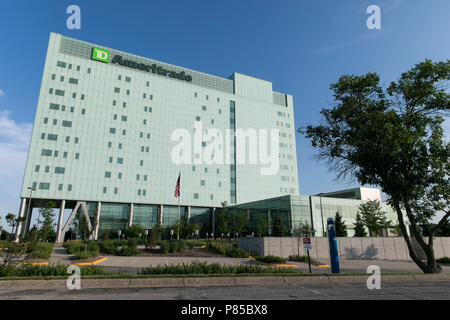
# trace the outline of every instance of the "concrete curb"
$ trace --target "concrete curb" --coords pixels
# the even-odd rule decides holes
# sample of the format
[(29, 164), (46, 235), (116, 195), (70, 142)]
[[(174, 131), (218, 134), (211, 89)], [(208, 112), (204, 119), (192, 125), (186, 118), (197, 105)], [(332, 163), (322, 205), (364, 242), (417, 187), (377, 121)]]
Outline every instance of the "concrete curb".
[[(272, 285), (316, 284), (318, 283), (327, 284), (356, 283), (365, 284), (370, 275), (359, 275), (337, 276), (322, 275), (318, 276), (245, 276), (219, 277), (151, 278), (117, 279), (81, 279), (81, 289), (106, 288), (134, 288), (189, 287), (224, 286), (239, 286)], [(66, 279), (61, 280), (0, 280), (0, 289), (26, 289), (30, 290), (45, 289), (66, 289)], [(410, 275), (381, 275), (381, 282), (403, 282), (438, 281), (450, 281), (450, 274), (434, 274), (428, 275), (424, 274)]]

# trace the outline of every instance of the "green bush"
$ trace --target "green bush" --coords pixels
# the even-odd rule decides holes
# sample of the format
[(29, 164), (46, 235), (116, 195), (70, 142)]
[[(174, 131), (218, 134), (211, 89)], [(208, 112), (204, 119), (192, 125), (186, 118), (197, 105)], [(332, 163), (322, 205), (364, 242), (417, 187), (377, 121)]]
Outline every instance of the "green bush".
[(178, 251), (182, 252), (186, 250), (187, 248), (187, 246), (186, 241), (182, 240), (178, 240)]
[(87, 259), (92, 257), (96, 257), (98, 253), (99, 252), (91, 251), (85, 251), (87, 252), (82, 251), (76, 255), (75, 258), (76, 259)]
[(32, 258), (49, 259), (51, 255), (51, 253), (53, 249), (54, 243), (48, 242), (39, 242), (37, 243), (33, 243), (33, 245), (32, 246), (28, 246), (27, 250), (28, 254), (28, 257)]
[(436, 258), (436, 262), (441, 263), (446, 263), (450, 264), (450, 258), (448, 257), (445, 257), (437, 259)]
[(256, 255), (255, 260), (266, 263), (286, 263), (287, 261), (287, 259), (280, 257), (274, 256), (268, 255), (270, 256), (257, 256)]
[(117, 248), (114, 240), (109, 240), (107, 241), (101, 241), (98, 243), (100, 252), (107, 254), (115, 254), (117, 250)]
[[(46, 265), (42, 266), (34, 265), (25, 265), (9, 265), (5, 268), (0, 268), (0, 277), (22, 277), (45, 276), (61, 276), (68, 277), (67, 268), (69, 266), (63, 265)], [(101, 275), (108, 275), (112, 273), (99, 266), (82, 266), (80, 268), (82, 276)]]
[(63, 246), (66, 250), (68, 254), (77, 254), (83, 250), (84, 250), (84, 245), (81, 241), (77, 240), (73, 241), (66, 241), (63, 245)]
[(169, 244), (169, 250), (171, 253), (175, 253), (177, 252), (179, 248), (179, 244), (178, 241), (174, 240), (175, 241), (170, 241)]
[(166, 254), (169, 252), (170, 247), (168, 242), (167, 241), (163, 241), (160, 243), (161, 253)]
[(141, 252), (139, 249), (131, 247), (125, 246), (123, 246), (122, 249), (117, 251), (117, 255), (122, 256), (132, 256), (140, 254)]
[(195, 244), (195, 243), (191, 241), (187, 241), (186, 244), (188, 246), (189, 250), (192, 250), (194, 248)]
[(232, 247), (227, 250), (226, 251), (226, 256), (232, 257), (235, 258), (248, 258), (249, 256), (248, 252), (240, 248), (234, 247)]
[(232, 266), (228, 265), (221, 265), (217, 263), (209, 264), (205, 261), (205, 262), (194, 261), (189, 264), (173, 265), (160, 265), (153, 267), (143, 268), (140, 273), (141, 274), (149, 275), (153, 274), (238, 274), (251, 273), (255, 274), (262, 273), (282, 273), (299, 272), (292, 269), (275, 269), (271, 267), (264, 267), (253, 265), (236, 265)]
[(127, 242), (126, 246), (127, 246), (131, 248), (135, 248), (136, 249), (139, 243), (139, 239), (135, 238), (131, 238), (127, 240)]

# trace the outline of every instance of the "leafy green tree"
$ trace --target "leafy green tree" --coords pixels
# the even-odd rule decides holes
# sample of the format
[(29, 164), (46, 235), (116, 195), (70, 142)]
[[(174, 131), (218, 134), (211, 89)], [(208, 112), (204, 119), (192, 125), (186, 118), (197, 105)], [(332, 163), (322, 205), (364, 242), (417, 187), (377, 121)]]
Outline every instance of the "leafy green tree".
[(142, 225), (138, 224), (133, 224), (127, 228), (125, 232), (126, 236), (128, 239), (133, 238), (142, 238), (144, 235), (145, 231)]
[(282, 237), (286, 234), (287, 230), (285, 226), (283, 224), (280, 216), (278, 215), (276, 215), (273, 219), (273, 224), (272, 226), (273, 230), (272, 234), (276, 237)]
[(14, 236), (14, 228), (19, 224), (24, 221), (25, 221), (25, 217), (16, 217), (16, 215), (12, 213), (8, 213), (5, 217), (5, 220), (7, 224), (11, 227), (11, 234), (10, 232), (11, 240)]
[[(335, 102), (331, 108), (322, 110), (323, 122), (318, 125), (309, 125), (298, 130), (311, 140), (312, 146), (318, 148), (317, 159), (327, 161), (331, 170), (335, 171), (337, 179), (352, 178), (357, 180), (360, 184), (379, 185), (388, 197), (388, 202), (396, 211), (402, 233), (407, 245), (411, 259), (426, 273), (435, 273), (443, 271), (436, 263), (433, 247), (433, 236), (450, 216), (450, 161), (450, 142), (445, 140), (442, 124), (450, 109), (450, 95), (446, 92), (450, 78), (450, 60), (435, 63), (427, 59), (401, 75), (399, 79), (384, 89), (380, 84), (380, 78), (375, 72), (360, 76), (345, 75), (331, 85)], [(422, 238), (418, 226), (431, 220), (438, 212), (444, 212), (443, 218), (430, 230), (427, 242)], [(426, 262), (422, 261), (414, 248), (404, 220), (405, 214), (411, 226), (411, 235), (417, 242), (426, 255)]]
[(222, 207), (219, 211), (215, 216), (215, 229), (216, 237), (222, 234), (226, 234), (232, 232), (231, 221), (232, 223), (232, 218), (233, 217), (228, 214), (228, 206), (227, 202), (222, 202)]
[(365, 228), (365, 226), (361, 218), (361, 215), (358, 213), (357, 212), (356, 219), (354, 226), (354, 237), (366, 237), (367, 235)]
[(377, 200), (371, 200), (361, 204), (358, 208), (358, 212), (360, 213), (362, 223), (368, 228), (369, 232), (369, 236), (383, 236), (383, 230), (387, 230), (392, 225), (391, 221), (387, 220), (386, 216), (386, 212), (382, 210), (380, 202)]
[[(447, 221), (443, 223), (439, 229), (435, 232), (435, 236), (442, 237), (450, 237), (450, 222), (448, 219)], [(426, 223), (421, 225), (422, 232), (424, 236), (429, 236), (431, 230), (436, 227), (436, 224), (434, 223)]]
[(38, 231), (38, 237), (43, 241), (50, 241), (55, 239), (56, 237), (55, 226), (54, 219), (55, 215), (53, 211), (53, 207), (55, 206), (55, 203), (51, 202), (47, 202), (45, 206), (39, 209), (39, 215), (42, 216), (42, 223)]
[[(87, 252), (88, 242), (91, 237), (95, 231), (97, 225), (98, 211), (96, 208), (94, 211), (94, 216), (92, 220), (92, 223), (89, 217), (89, 222), (82, 210), (78, 211), (72, 223), (73, 230), (79, 234), (80, 234), (82, 239), (84, 243), (84, 249), (85, 255)], [(91, 225), (89, 228), (89, 224)]]
[(265, 236), (268, 232), (268, 224), (267, 217), (263, 214), (257, 218), (256, 230), (255, 228), (255, 230), (257, 235), (260, 236)]
[(338, 212), (337, 211), (335, 218), (335, 222), (336, 236), (339, 237), (347, 237), (347, 228)]
[(247, 215), (245, 211), (239, 210), (241, 211), (234, 212), (233, 221), (233, 225), (234, 233), (237, 233), (241, 235), (249, 230), (248, 229), (248, 219)]

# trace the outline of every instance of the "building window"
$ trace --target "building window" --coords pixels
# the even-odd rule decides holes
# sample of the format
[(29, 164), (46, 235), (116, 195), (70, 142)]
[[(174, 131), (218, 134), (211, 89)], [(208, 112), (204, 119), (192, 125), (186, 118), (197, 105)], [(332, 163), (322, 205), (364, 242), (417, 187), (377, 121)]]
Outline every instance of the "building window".
[(122, 174), (120, 171), (118, 174), (118, 179), (122, 179)]
[(61, 61), (57, 61), (57, 67), (67, 68), (66, 67), (66, 63)]
[(195, 166), (192, 166), (192, 171), (195, 172)]
[(80, 71), (80, 66), (78, 64), (76, 70), (79, 71)]
[(84, 94), (81, 94), (81, 100), (84, 100), (85, 96)]
[(56, 149), (54, 152), (54, 157), (58, 157), (58, 152)]
[(65, 141), (68, 143), (70, 141), (70, 137), (68, 136), (66, 136)]
[(112, 146), (112, 142), (108, 142), (108, 148), (111, 148)]
[(50, 186), (50, 183), (40, 183), (39, 185), (39, 189), (44, 190), (49, 190)]
[(66, 152), (63, 153), (63, 158), (67, 158), (68, 153)]
[(81, 112), (82, 115), (85, 115), (85, 111), (87, 111), (83, 108)]
[(113, 119), (116, 120), (117, 120), (117, 114), (114, 114)]
[(213, 200), (213, 194), (210, 194), (210, 200)]
[(70, 121), (63, 120), (62, 122), (62, 126), (67, 127), (72, 127), (72, 122)]
[(123, 164), (123, 158), (119, 157), (118, 159), (117, 157), (117, 163), (119, 164)]
[(118, 192), (118, 188), (114, 188), (114, 194), (117, 194)]
[(205, 111), (207, 110), (207, 107), (206, 106), (202, 106), (202, 110)]
[(116, 130), (115, 128), (110, 128), (110, 132), (111, 134), (115, 134)]
[(69, 83), (77, 85), (78, 83), (78, 79), (73, 78), (69, 78)]
[(52, 154), (52, 150), (44, 149), (42, 149), (41, 154), (43, 156), (51, 156)]
[(106, 171), (105, 174), (105, 178), (111, 178), (111, 172), (110, 171)]
[(139, 197), (141, 194), (141, 189), (138, 189), (138, 193), (137, 193)]
[(143, 166), (144, 162), (143, 160), (140, 160), (140, 166)]
[(150, 100), (153, 100), (153, 96), (154, 95), (150, 94)]
[(123, 108), (126, 108), (126, 102), (123, 102)]
[(119, 149), (122, 149), (122, 143), (119, 143), (118, 146)]
[(91, 68), (88, 68), (87, 71), (88, 74), (92, 73), (91, 72)]
[(55, 167), (55, 174), (64, 174), (65, 172), (65, 168), (63, 167)]
[(116, 87), (114, 89), (115, 94), (116, 93), (120, 93), (120, 88)]
[(41, 139), (45, 139), (45, 133), (41, 133)]
[(50, 104), (49, 108), (53, 110), (59, 110), (60, 105), (59, 104), (51, 103)]
[(125, 128), (122, 132), (123, 135), (126, 135), (126, 131)]
[(207, 94), (205, 98), (206, 98), (207, 101), (209, 98), (209, 96)]
[(194, 199), (198, 199), (199, 198), (199, 194), (198, 193), (194, 193)]
[(45, 169), (45, 173), (49, 173), (49, 171), (50, 167), (48, 166), (46, 166)]
[(149, 87), (149, 81), (147, 81), (146, 84), (147, 87)]
[(59, 184), (58, 187), (58, 191), (62, 191), (63, 188), (63, 184)]
[(118, 75), (118, 80), (121, 80), (121, 75)]
[(75, 99), (76, 98), (76, 94), (75, 91), (72, 95), (72, 98)]
[(200, 180), (200, 184), (201, 186), (205, 186), (205, 180)]
[(68, 190), (69, 192), (72, 191), (72, 186), (70, 183), (68, 186)]
[(138, 173), (136, 176), (136, 180), (139, 181), (140, 180), (140, 176)]
[(48, 118), (47, 117), (45, 118), (44, 119), (43, 123), (46, 124), (48, 123)]
[(127, 120), (127, 116), (123, 116), (122, 115), (121, 120), (126, 122)]
[(78, 144), (79, 140), (79, 138), (77, 137), (75, 137), (74, 142), (76, 144)]
[(53, 125), (57, 125), (57, 119), (54, 119), (53, 121)]
[(56, 89), (55, 91), (55, 95), (62, 96), (66, 95), (65, 94), (65, 91), (63, 90)]
[(41, 165), (36, 165), (35, 168), (35, 172), (39, 172), (40, 166)]
[(113, 100), (113, 106), (116, 106), (116, 100)]
[(103, 193), (106, 194), (107, 192), (107, 187), (103, 187)]
[(144, 175), (144, 181), (147, 181), (147, 175)]
[(75, 159), (77, 159), (78, 161), (79, 157), (79, 153), (75, 153)]
[(201, 117), (200, 119), (200, 116), (196, 116), (196, 121), (200, 121)]
[(47, 139), (53, 141), (57, 141), (57, 137), (59, 137), (55, 134), (48, 134), (47, 137)]
[(131, 82), (131, 78), (130, 77), (126, 77), (125, 80), (127, 82)]
[(109, 163), (112, 163), (113, 161), (113, 157), (109, 157)]
[(130, 94), (130, 90), (127, 90), (126, 93), (128, 96)]

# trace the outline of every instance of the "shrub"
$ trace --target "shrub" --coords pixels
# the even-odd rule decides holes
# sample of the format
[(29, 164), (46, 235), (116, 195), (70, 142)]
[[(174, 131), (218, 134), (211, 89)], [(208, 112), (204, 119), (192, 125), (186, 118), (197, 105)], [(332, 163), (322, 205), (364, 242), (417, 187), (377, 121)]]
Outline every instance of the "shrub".
[(286, 263), (287, 261), (287, 259), (280, 257), (274, 256), (268, 255), (270, 256), (257, 256), (256, 255), (255, 260), (266, 263)]
[(194, 242), (190, 241), (186, 242), (187, 245), (190, 251), (191, 250), (193, 249), (195, 245)]
[(122, 256), (131, 256), (140, 254), (142, 252), (138, 249), (133, 247), (126, 246), (123, 246), (122, 249), (117, 251), (117, 255)]
[(153, 267), (143, 268), (140, 273), (148, 275), (151, 274), (236, 274), (251, 273), (255, 274), (260, 273), (286, 273), (299, 272), (292, 269), (275, 269), (271, 267), (264, 267), (252, 265), (221, 265), (217, 263), (209, 264), (205, 261), (204, 262), (194, 261), (189, 264), (173, 265), (160, 265)]
[[(67, 265), (47, 265), (43, 266), (33, 265), (25, 265), (9, 265), (4, 269), (0, 268), (0, 277), (22, 277), (45, 276), (62, 276), (67, 277)], [(82, 276), (101, 275), (108, 275), (112, 273), (99, 266), (82, 266), (80, 268)]]
[(36, 243), (32, 243), (34, 244), (32, 246), (28, 246), (27, 250), (28, 254), (28, 257), (35, 258), (45, 259), (49, 259), (51, 255), (51, 253), (53, 249), (54, 244), (50, 242), (40, 242)]
[(108, 241), (102, 241), (98, 243), (100, 252), (107, 254), (115, 254), (117, 250), (117, 248), (114, 240), (110, 240)]
[(173, 253), (177, 252), (179, 248), (179, 244), (178, 241), (174, 240), (176, 241), (170, 241), (169, 244), (169, 250), (172, 254)]
[(126, 245), (127, 246), (131, 248), (133, 248), (137, 249), (137, 247), (139, 243), (139, 239), (135, 238), (131, 238), (127, 240)]
[(449, 263), (450, 265), (450, 258), (448, 257), (444, 257), (442, 258), (436, 259), (436, 262), (441, 263)]
[(248, 258), (249, 256), (248, 252), (240, 248), (235, 247), (231, 247), (226, 251), (226, 255), (230, 257), (237, 258)]
[(166, 241), (162, 241), (160, 245), (161, 251), (161, 253), (166, 254), (169, 252), (169, 243)]
[(86, 259), (97, 256), (98, 252), (93, 251), (89, 251), (83, 252), (85, 251), (82, 251), (76, 255), (75, 258), (76, 259)]
[(182, 252), (186, 250), (187, 246), (186, 241), (182, 240), (178, 240), (178, 251)]
[(138, 224), (134, 224), (132, 225), (126, 229), (125, 233), (128, 239), (129, 238), (139, 238), (143, 236), (145, 232), (144, 228), (140, 225)]
[(63, 246), (66, 250), (68, 254), (77, 254), (83, 250), (84, 250), (84, 245), (81, 241), (77, 240), (73, 241), (68, 241), (63, 244)]

